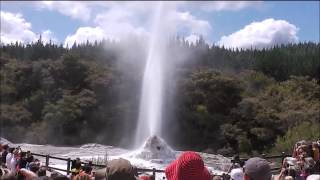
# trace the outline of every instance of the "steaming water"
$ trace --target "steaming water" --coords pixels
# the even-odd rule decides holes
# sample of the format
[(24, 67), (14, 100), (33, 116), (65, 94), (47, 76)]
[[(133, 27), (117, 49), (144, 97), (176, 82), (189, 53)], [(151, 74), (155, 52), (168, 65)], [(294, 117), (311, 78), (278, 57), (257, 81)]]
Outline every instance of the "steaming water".
[(149, 44), (149, 49), (145, 69), (143, 80), (142, 88), (142, 92), (140, 104), (140, 109), (136, 135), (135, 142), (136, 147), (140, 146), (147, 138), (154, 135), (161, 136), (161, 121), (163, 93), (163, 67), (165, 51), (165, 46), (166, 40), (165, 36), (166, 34), (164, 30), (166, 26), (164, 22), (161, 22), (161, 18), (163, 13), (163, 2), (158, 2), (153, 22), (154, 22), (152, 33)]
[[(13, 144), (7, 141), (9, 145), (14, 147), (19, 146), (25, 151), (29, 150), (32, 152), (42, 154), (49, 154), (52, 156), (68, 158), (74, 159), (80, 157), (82, 161), (97, 160), (101, 161), (105, 159), (105, 155), (107, 154), (107, 160), (115, 159), (121, 157), (127, 159), (134, 165), (141, 168), (149, 168), (164, 169), (171, 162), (180, 155), (181, 152), (172, 150), (162, 139), (154, 136), (147, 139), (142, 148), (136, 151), (132, 151), (125, 149), (93, 143), (80, 146), (66, 147), (68, 146), (60, 147), (49, 145), (40, 145), (21, 143), (23, 144)], [(231, 165), (230, 159), (219, 155), (208, 154), (199, 152), (209, 170), (216, 174), (221, 174), (227, 171)], [(67, 165), (65, 161), (50, 159), (50, 166), (59, 168), (66, 169)], [(44, 166), (45, 159), (40, 157), (35, 157), (41, 161)], [(165, 174), (157, 174), (157, 180), (162, 178)], [(5, 139), (1, 139), (1, 142), (5, 142)]]

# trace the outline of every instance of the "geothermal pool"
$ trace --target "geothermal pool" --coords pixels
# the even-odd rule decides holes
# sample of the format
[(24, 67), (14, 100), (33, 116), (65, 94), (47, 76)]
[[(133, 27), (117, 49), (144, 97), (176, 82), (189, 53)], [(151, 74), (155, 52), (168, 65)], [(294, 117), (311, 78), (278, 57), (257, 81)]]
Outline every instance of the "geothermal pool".
[[(18, 144), (14, 144), (8, 141), (6, 142), (10, 145), (15, 147), (19, 146), (25, 151), (29, 150), (34, 153), (44, 154), (44, 155), (48, 154), (52, 156), (58, 157), (69, 158), (74, 159), (78, 157), (83, 161), (95, 160), (102, 161), (106, 158), (108, 160), (116, 159), (121, 157), (127, 159), (134, 165), (140, 168), (154, 168), (164, 170), (167, 165), (177, 157), (182, 152), (173, 150), (160, 138), (154, 136), (148, 138), (142, 147), (134, 151), (126, 149), (110, 146), (103, 145), (94, 143), (86, 144), (79, 146), (63, 146), (41, 145), (22, 143)], [(209, 170), (216, 174), (221, 174), (227, 171), (231, 165), (231, 160), (221, 155), (217, 155), (204, 153), (199, 152)], [(66, 169), (67, 165), (66, 161), (50, 159), (50, 166), (59, 168)], [(157, 173), (157, 179), (161, 179), (165, 174)], [(45, 164), (45, 159), (41, 157), (34, 157), (40, 159), (43, 165)], [(1, 139), (1, 142), (5, 142), (5, 139)]]

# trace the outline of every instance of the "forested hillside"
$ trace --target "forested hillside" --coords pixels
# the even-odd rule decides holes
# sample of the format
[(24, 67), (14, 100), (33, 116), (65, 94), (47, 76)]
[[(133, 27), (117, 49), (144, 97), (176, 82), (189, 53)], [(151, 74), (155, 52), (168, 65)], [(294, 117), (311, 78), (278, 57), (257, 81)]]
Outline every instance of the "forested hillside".
[[(287, 146), (297, 138), (320, 138), (320, 96), (320, 72), (319, 43), (305, 43), (282, 45), (269, 49), (255, 50), (229, 49), (207, 45), (202, 38), (193, 45), (181, 39), (172, 39), (168, 45), (167, 64), (167, 69), (163, 127), (164, 137), (175, 149), (189, 149), (220, 153), (227, 155), (239, 152), (249, 154), (268, 151), (272, 149), (289, 150)], [(1, 136), (12, 141), (47, 144), (81, 144), (92, 142), (129, 147), (134, 136), (138, 116), (141, 85), (146, 54), (144, 41), (133, 38), (125, 42), (106, 41), (73, 45), (69, 49), (52, 43), (44, 44), (40, 38), (38, 42), (25, 45), (18, 43), (1, 46), (0, 72), (1, 84)], [(297, 129), (303, 132), (301, 137), (291, 135)]]

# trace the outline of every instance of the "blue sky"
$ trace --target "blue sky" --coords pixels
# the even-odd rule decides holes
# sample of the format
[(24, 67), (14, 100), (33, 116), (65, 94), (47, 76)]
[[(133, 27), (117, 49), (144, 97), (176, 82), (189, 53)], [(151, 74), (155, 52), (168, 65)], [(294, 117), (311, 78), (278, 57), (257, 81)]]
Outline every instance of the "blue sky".
[[(185, 37), (190, 41), (194, 41), (200, 34), (204, 35), (205, 39), (209, 42), (227, 46), (247, 47), (254, 45), (258, 47), (262, 47), (272, 45), (276, 43), (286, 43), (304, 41), (310, 41), (319, 42), (319, 1), (310, 1), (292, 2), (286, 1), (256, 2), (251, 1), (245, 2), (235, 1), (233, 2), (216, 1), (212, 2), (178, 2), (165, 6), (163, 17), (171, 25), (175, 27), (174, 33)], [(150, 23), (152, 15), (156, 6), (156, 2), (105, 2), (101, 1), (92, 3), (83, 1), (79, 2), (5, 2), (1, 1), (1, 42), (7, 42), (15, 40), (27, 42), (35, 39), (41, 32), (45, 39), (52, 39), (57, 42), (65, 44), (69, 44), (74, 41), (81, 42), (87, 39), (92, 40), (98, 40), (102, 38), (121, 38), (124, 34), (129, 33), (141, 35), (147, 35), (150, 31)]]

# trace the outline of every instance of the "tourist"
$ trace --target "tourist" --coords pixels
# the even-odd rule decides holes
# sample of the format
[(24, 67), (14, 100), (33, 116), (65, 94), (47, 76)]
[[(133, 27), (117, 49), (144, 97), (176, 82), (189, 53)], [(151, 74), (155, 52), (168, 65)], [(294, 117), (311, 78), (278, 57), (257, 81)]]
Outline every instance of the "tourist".
[(27, 163), (27, 161), (26, 152), (21, 152), (20, 154), (20, 158), (17, 163), (18, 164), (18, 168), (21, 169), (22, 168), (26, 168), (27, 166), (28, 161)]
[(46, 174), (47, 168), (45, 166), (41, 166), (37, 172), (38, 177), (46, 176)]
[(37, 174), (31, 171), (24, 168), (21, 168), (18, 172), (18, 179), (21, 179), (19, 178), (26, 180), (33, 180), (37, 178), (38, 177)]
[(1, 180), (17, 180), (17, 177), (15, 173), (9, 172), (11, 173), (6, 174), (1, 177)]
[(264, 159), (257, 157), (253, 157), (255, 158), (251, 158), (245, 162), (244, 169), (244, 180), (271, 180), (272, 176), (271, 169), (269, 163)]
[(6, 161), (6, 167), (10, 168), (9, 167), (9, 165), (11, 160), (13, 156), (13, 154), (14, 148), (9, 148), (9, 152), (7, 153), (5, 163)]
[(136, 168), (135, 167), (131, 165), (131, 163), (127, 160), (121, 158), (119, 159), (115, 159), (108, 162), (107, 168), (99, 169), (101, 170), (96, 171), (95, 176), (95, 180), (138, 180)]
[(9, 162), (8, 167), (12, 173), (16, 173), (17, 171), (16, 172), (17, 168), (16, 170), (17, 166), (16, 168), (17, 164), (17, 160), (19, 157), (19, 153), (17, 149), (16, 148), (13, 152), (13, 154)]
[(186, 151), (181, 154), (179, 158), (174, 161), (166, 167), (165, 172), (166, 176), (168, 180), (208, 180), (212, 179), (212, 178), (208, 170), (204, 165), (204, 163), (200, 155), (194, 152), (190, 151)]
[(0, 151), (1, 153), (1, 161), (0, 166), (1, 164), (5, 165), (6, 163), (6, 159), (8, 152), (9, 154), (8, 150), (9, 146), (6, 144), (4, 145), (2, 145), (2, 151)]
[(92, 173), (92, 166), (88, 164), (85, 164), (82, 169), (84, 173), (85, 173), (89, 175), (93, 174)]
[(72, 178), (71, 180), (90, 180), (93, 178), (91, 176), (83, 171), (81, 172)]
[(37, 173), (38, 172), (40, 168), (40, 164), (36, 162), (31, 162), (29, 165), (29, 170), (35, 173)]
[(34, 161), (34, 158), (30, 151), (27, 151), (26, 158), (27, 156), (27, 162), (30, 163)]
[(217, 175), (213, 176), (212, 180), (222, 180), (224, 179), (220, 176)]
[(76, 158), (75, 160), (72, 160), (71, 165), (71, 170), (75, 171), (80, 172), (81, 167), (82, 167), (80, 158)]

